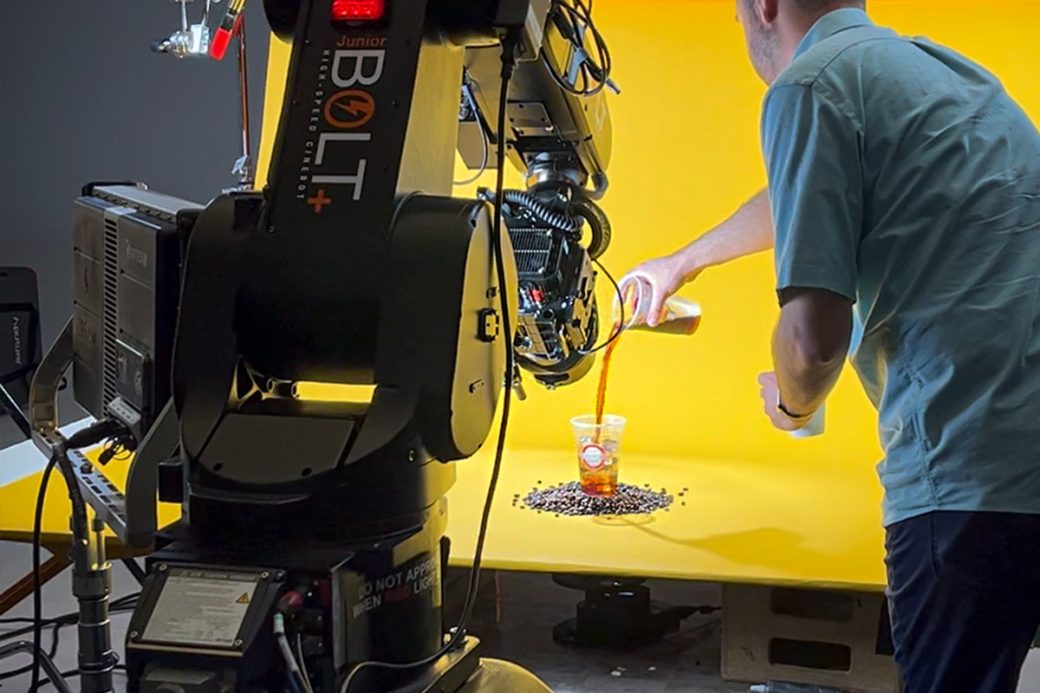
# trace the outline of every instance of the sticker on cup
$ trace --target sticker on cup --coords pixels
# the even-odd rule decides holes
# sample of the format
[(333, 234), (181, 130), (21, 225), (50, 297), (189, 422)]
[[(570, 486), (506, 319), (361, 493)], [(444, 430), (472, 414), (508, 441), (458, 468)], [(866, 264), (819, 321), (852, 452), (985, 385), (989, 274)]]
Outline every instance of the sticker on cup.
[(603, 466), (609, 458), (609, 454), (606, 449), (599, 445), (595, 444), (588, 444), (582, 448), (579, 454), (581, 462), (587, 467), (591, 469), (597, 469)]
[(613, 496), (618, 489), (619, 452), (625, 426), (625, 418), (606, 413), (597, 424), (597, 417), (593, 415), (575, 417), (571, 422), (575, 439), (579, 473), (582, 490), (589, 496)]

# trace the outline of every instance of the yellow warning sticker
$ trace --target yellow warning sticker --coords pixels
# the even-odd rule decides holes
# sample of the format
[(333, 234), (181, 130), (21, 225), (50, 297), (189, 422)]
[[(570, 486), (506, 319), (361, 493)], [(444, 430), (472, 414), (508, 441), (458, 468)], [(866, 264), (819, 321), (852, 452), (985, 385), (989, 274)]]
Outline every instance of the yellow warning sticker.
[(237, 604), (250, 604), (250, 597), (248, 593), (244, 593), (234, 602)]

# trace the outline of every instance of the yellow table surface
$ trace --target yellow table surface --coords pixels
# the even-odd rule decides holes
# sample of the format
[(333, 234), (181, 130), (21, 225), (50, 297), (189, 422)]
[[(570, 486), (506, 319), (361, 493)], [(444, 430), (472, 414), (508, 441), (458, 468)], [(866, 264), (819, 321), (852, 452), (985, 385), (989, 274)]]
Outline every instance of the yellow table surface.
[[(727, 582), (743, 582), (829, 588), (882, 589), (885, 583), (879, 492), (863, 473), (852, 473), (848, 466), (815, 464), (802, 466), (666, 458), (634, 455), (621, 460), (622, 481), (677, 493), (689, 489), (667, 512), (624, 518), (559, 517), (513, 506), (514, 493), (527, 494), (533, 487), (572, 480), (577, 470), (573, 451), (508, 451), (503, 466), (484, 555), (484, 567), (503, 570), (588, 573)], [(474, 458), (457, 464), (458, 481), (449, 495), (449, 535), (452, 540), (453, 564), (470, 564), (491, 468), (489, 449)], [(33, 508), (41, 474), (35, 474), (0, 489), (0, 540), (31, 541)], [(43, 524), (45, 544), (68, 541), (68, 500), (63, 482), (55, 475), (48, 493)], [(125, 476), (127, 462), (112, 462), (105, 472), (120, 487)], [(179, 506), (160, 505), (160, 526), (178, 519)]]
[[(507, 453), (493, 509), (483, 564), (492, 569), (588, 573), (727, 582), (740, 582), (880, 590), (885, 584), (879, 490), (870, 470), (854, 472), (846, 465), (779, 465), (633, 455), (621, 460), (621, 481), (674, 493), (689, 489), (666, 513), (609, 519), (557, 516), (512, 506), (514, 493), (527, 494), (533, 487), (573, 480), (577, 473), (576, 453), (556, 451), (516, 451)], [(490, 472), (490, 456), (486, 451), (474, 459), (458, 464), (458, 482), (449, 495), (449, 528), (454, 555), (471, 557)]]

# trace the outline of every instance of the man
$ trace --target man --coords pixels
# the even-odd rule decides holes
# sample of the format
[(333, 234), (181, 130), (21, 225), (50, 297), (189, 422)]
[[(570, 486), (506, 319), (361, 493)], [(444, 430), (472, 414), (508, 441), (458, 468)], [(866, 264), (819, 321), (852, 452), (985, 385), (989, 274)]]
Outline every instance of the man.
[(774, 246), (781, 316), (773, 342), (775, 372), (759, 377), (766, 413), (777, 428), (788, 431), (804, 427), (832, 390), (851, 346), (855, 368), (878, 411), (885, 459), (878, 469), (883, 484), (889, 594), (896, 654), (908, 693), (1014, 691), (1024, 657), (1040, 622), (1040, 134), (992, 75), (964, 57), (926, 41), (905, 39), (870, 22), (862, 2), (811, 0), (738, 0), (738, 12), (756, 71), (770, 86), (763, 108), (762, 138), (770, 185), (726, 222), (674, 255), (644, 263), (625, 278), (649, 299), (648, 322), (660, 321), (663, 301), (705, 268)]

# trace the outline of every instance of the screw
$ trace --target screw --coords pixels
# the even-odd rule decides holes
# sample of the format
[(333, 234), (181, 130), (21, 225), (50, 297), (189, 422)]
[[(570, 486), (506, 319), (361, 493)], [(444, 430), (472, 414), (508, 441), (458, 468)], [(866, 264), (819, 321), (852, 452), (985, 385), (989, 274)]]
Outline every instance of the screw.
[(408, 457), (408, 461), (413, 463), (416, 459), (416, 452), (413, 448), (412, 450), (409, 450)]
[(240, 639), (236, 639), (233, 644), (234, 647), (239, 648), (243, 645), (243, 641)]
[(260, 576), (262, 580), (266, 580), (270, 578), (270, 573), (267, 571), (263, 571)]
[(129, 635), (130, 639), (134, 640), (138, 639), (139, 635), (139, 631), (131, 631)]
[(164, 563), (158, 566), (158, 571), (161, 572), (166, 572), (168, 569), (168, 565)]

